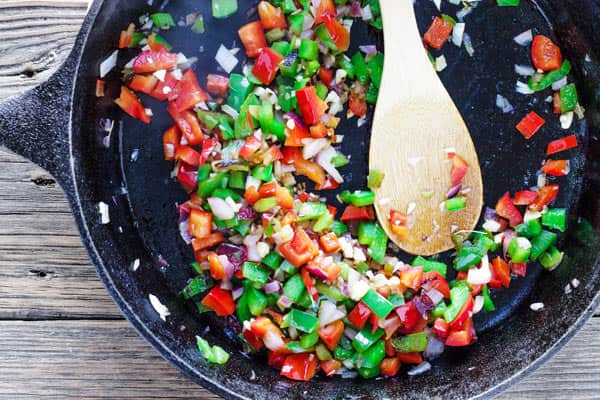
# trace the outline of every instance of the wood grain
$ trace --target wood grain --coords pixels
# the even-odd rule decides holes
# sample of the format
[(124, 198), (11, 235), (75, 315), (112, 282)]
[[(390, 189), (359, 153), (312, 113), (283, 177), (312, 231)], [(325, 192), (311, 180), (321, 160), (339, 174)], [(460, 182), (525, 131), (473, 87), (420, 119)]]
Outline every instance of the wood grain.
[[(17, 156), (0, 150), (0, 400), (27, 399), (214, 399), (218, 398), (202, 388), (190, 383), (158, 356), (125, 322), (97, 278), (82, 246), (64, 195), (44, 171)], [(0, 0), (0, 99), (22, 91), (45, 80), (57, 68), (67, 55), (87, 8), (87, 2), (78, 0), (13, 1)], [(595, 318), (558, 354), (536, 373), (499, 398), (504, 399), (600, 399), (600, 318)]]

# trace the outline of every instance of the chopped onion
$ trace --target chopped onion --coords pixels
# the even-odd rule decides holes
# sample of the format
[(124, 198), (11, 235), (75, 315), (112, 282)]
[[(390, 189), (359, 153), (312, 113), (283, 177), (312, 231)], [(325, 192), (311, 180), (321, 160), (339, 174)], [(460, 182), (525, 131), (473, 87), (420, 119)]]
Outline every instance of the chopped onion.
[(452, 41), (455, 46), (460, 47), (462, 46), (464, 32), (465, 30), (465, 23), (460, 22), (462, 23), (456, 23), (453, 29), (452, 34)]
[(503, 232), (502, 245), (503, 243), (503, 252), (505, 259), (506, 257), (508, 252), (508, 248), (511, 241), (516, 235), (514, 231), (509, 229), (508, 229)]
[(503, 96), (499, 94), (497, 94), (496, 99), (496, 106), (501, 109), (503, 113), (511, 113), (514, 111), (514, 107), (512, 105), (508, 100), (508, 99)]
[(425, 293), (431, 300), (434, 305), (437, 305), (444, 297), (444, 295), (436, 289), (432, 288)]
[(276, 280), (275, 280), (265, 284), (264, 289), (266, 294), (280, 293), (282, 287), (280, 282)]
[(427, 337), (427, 345), (425, 350), (423, 354), (427, 359), (431, 360), (436, 358), (444, 352), (445, 346), (443, 342), (432, 336)]
[(249, 235), (245, 237), (243, 242), (246, 247), (248, 260), (254, 262), (261, 262), (262, 260), (258, 251), (257, 243), (260, 239), (262, 235), (261, 231), (260, 234)]
[(441, 55), (435, 59), (435, 67), (437, 72), (441, 72), (442, 71), (447, 67), (447, 63), (444, 55)]
[(538, 303), (533, 303), (530, 305), (530, 309), (533, 311), (539, 311), (543, 310), (544, 306), (544, 304), (540, 302), (536, 302)]
[(307, 138), (302, 140), (304, 146), (302, 154), (304, 159), (309, 159), (315, 156), (319, 153), (326, 147), (330, 144), (326, 138), (314, 139)]
[(348, 326), (346, 326), (344, 330), (344, 335), (351, 340), (353, 340), (357, 334), (357, 332)]
[(364, 21), (368, 21), (372, 19), (373, 17), (370, 5), (368, 5), (361, 9), (361, 14), (362, 18)]
[(303, 24), (302, 30), (304, 31), (308, 31), (312, 34), (311, 28), (313, 27), (315, 20), (309, 13), (304, 13)]
[(159, 315), (162, 320), (165, 321), (167, 316), (171, 315), (171, 314), (168, 308), (163, 304), (161, 302), (155, 295), (151, 294), (149, 294), (149, 299), (151, 304), (154, 309)]
[(533, 211), (529, 209), (527, 209), (524, 215), (524, 222), (526, 223), (532, 220), (538, 219), (542, 216), (541, 212), (537, 211)]
[(323, 327), (329, 324), (342, 319), (346, 316), (346, 313), (337, 308), (335, 304), (328, 300), (326, 300), (321, 302), (318, 315), (319, 321), (319, 326)]
[(483, 296), (479, 296), (481, 295), (475, 297), (474, 307), (473, 310), (473, 314), (476, 314), (480, 312), (483, 308), (484, 303), (484, 299)]
[(377, 49), (375, 45), (361, 45), (363, 46), (359, 46), (359, 50), (364, 53), (367, 58), (370, 57), (371, 57), (377, 54)]
[(431, 369), (431, 365), (429, 362), (425, 361), (408, 371), (407, 375), (412, 376), (416, 376), (424, 373), (430, 370)]
[(242, 296), (244, 291), (244, 287), (242, 286), (235, 288), (232, 291), (232, 296), (233, 300), (236, 300)]
[(109, 205), (103, 202), (99, 202), (98, 204), (98, 208), (100, 215), (100, 223), (104, 225), (109, 224), (110, 222)]
[(288, 298), (286, 296), (282, 296), (278, 299), (277, 304), (278, 306), (283, 309), (290, 308), (292, 305), (292, 301)]
[(446, 195), (446, 198), (449, 199), (453, 198), (459, 193), (462, 188), (462, 184), (460, 183), (457, 185), (456, 185), (449, 190)]
[(441, 0), (432, 0), (434, 4), (438, 10), (439, 11), (441, 11)]
[(221, 44), (216, 54), (215, 59), (221, 67), (225, 72), (230, 73), (236, 67), (239, 61), (226, 47)]
[(360, 17), (362, 14), (361, 5), (359, 1), (355, 0), (353, 1), (352, 1), (349, 12), (349, 15), (353, 17)]
[(568, 129), (570, 128), (572, 124), (574, 119), (574, 114), (572, 110), (561, 115), (559, 119), (561, 124), (562, 129)]
[(501, 229), (501, 224), (497, 221), (492, 219), (488, 219), (487, 221), (486, 219), (482, 227), (488, 232), (496, 233), (497, 232)]
[(533, 37), (532, 30), (530, 29), (514, 37), (513, 39), (518, 45), (522, 46), (526, 46), (530, 44), (533, 40)]
[(103, 78), (116, 66), (117, 62), (118, 54), (119, 50), (115, 50), (110, 56), (101, 63), (100, 68), (100, 76), (101, 80)]
[(527, 65), (515, 64), (514, 69), (516, 73), (522, 76), (531, 76), (535, 74), (535, 71), (533, 67)]
[(472, 6), (467, 6), (461, 9), (462, 10), (457, 11), (456, 16), (458, 20), (462, 22), (466, 16), (470, 14), (473, 11), (474, 7)]
[(334, 180), (338, 183), (343, 183), (344, 179), (343, 178), (335, 166), (331, 163), (331, 159), (336, 156), (337, 152), (330, 146), (328, 146), (321, 151), (316, 157), (316, 161)]
[(516, 92), (526, 95), (535, 93), (534, 92), (533, 89), (532, 91), (528, 84), (520, 81), (517, 81), (516, 84)]
[(230, 116), (235, 119), (238, 117), (239, 113), (233, 108), (227, 104), (226, 104), (221, 107), (222, 111)]
[(470, 56), (472, 57), (473, 56), (475, 51), (473, 46), (472, 43), (470, 36), (465, 32), (463, 35), (463, 42), (465, 49), (469, 55)]
[(567, 85), (568, 81), (568, 80), (566, 76), (561, 79), (557, 81), (552, 84), (552, 90), (557, 91), (561, 89), (563, 87)]
[(208, 202), (211, 208), (212, 212), (218, 219), (223, 220), (229, 220), (235, 218), (235, 212), (228, 203), (224, 200), (220, 198), (213, 197), (208, 198)]
[(487, 284), (491, 280), (492, 276), (491, 271), (489, 267), (489, 262), (488, 257), (486, 254), (482, 259), (480, 268), (473, 268), (469, 269), (467, 278), (467, 282), (472, 285), (481, 284)]

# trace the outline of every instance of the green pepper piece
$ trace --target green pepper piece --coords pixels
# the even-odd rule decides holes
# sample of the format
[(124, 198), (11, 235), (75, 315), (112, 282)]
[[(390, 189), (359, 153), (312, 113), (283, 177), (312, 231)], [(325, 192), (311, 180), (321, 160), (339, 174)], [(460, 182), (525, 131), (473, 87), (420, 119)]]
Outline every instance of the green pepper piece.
[(349, 58), (345, 55), (341, 55), (337, 57), (336, 62), (337, 66), (345, 71), (346, 71), (347, 75), (349, 79), (354, 79), (356, 73), (355, 72), (355, 68), (350, 58)]
[(536, 82), (532, 76), (529, 80), (528, 83), (529, 88), (534, 91), (540, 91), (545, 89), (549, 87), (554, 83), (565, 77), (570, 73), (571, 69), (571, 65), (568, 60), (564, 60), (560, 68), (549, 72), (541, 78), (539, 82)]
[(493, 311), (495, 310), (495, 306), (492, 300), (488, 285), (484, 285), (482, 289), (483, 299), (484, 299), (483, 308), (486, 311)]
[(280, 266), (280, 269), (286, 273), (290, 275), (294, 274), (296, 270), (296, 267), (288, 261), (285, 258)]
[(470, 253), (463, 251), (467, 248), (463, 246), (463, 249), (459, 252), (458, 256), (454, 259), (453, 266), (455, 270), (460, 271), (464, 271), (468, 270), (468, 268), (472, 266), (480, 263), (482, 258), (479, 254)]
[(331, 163), (337, 168), (339, 168), (345, 166), (349, 164), (349, 162), (348, 158), (344, 155), (338, 152), (333, 158), (332, 156)]
[(420, 352), (424, 351), (427, 345), (427, 337), (425, 332), (419, 332), (396, 338), (392, 340), (392, 345), (397, 352), (403, 353), (416, 352)]
[(386, 253), (388, 241), (388, 237), (383, 229), (378, 223), (376, 226), (377, 227), (374, 239), (369, 247), (369, 253), (372, 259), (378, 263), (383, 263), (383, 259)]
[(354, 353), (355, 352), (351, 349), (344, 348), (338, 345), (334, 350), (334, 354), (335, 359), (342, 360), (340, 361), (346, 360), (352, 357)]
[(310, 78), (316, 74), (320, 67), (320, 63), (316, 60), (312, 60), (305, 63), (304, 64), (304, 71), (303, 75), (307, 78)]
[(324, 344), (320, 343), (315, 348), (315, 352), (317, 356), (317, 358), (321, 361), (325, 361), (330, 360), (333, 358), (330, 351), (328, 349)]
[(502, 7), (503, 6), (519, 6), (520, 0), (497, 0), (497, 5)]
[(572, 83), (565, 86), (560, 89), (561, 110), (562, 114), (574, 110), (578, 102), (578, 96), (575, 84)]
[(250, 281), (258, 284), (263, 285), (268, 282), (269, 276), (269, 272), (258, 264), (253, 262), (244, 262), (242, 266), (242, 273), (244, 277)]
[(457, 196), (457, 197), (452, 198), (445, 201), (446, 210), (449, 212), (455, 212), (464, 209), (466, 206), (466, 198), (461, 196)]
[(323, 215), (323, 214), (328, 213), (327, 207), (325, 203), (310, 202), (306, 202), (301, 204), (298, 214), (298, 221), (304, 221), (309, 220), (316, 219)]
[(566, 228), (566, 208), (551, 208), (546, 211), (542, 216), (542, 224), (547, 227), (553, 229), (559, 230), (560, 232), (564, 232)]
[(435, 307), (432, 311), (432, 317), (434, 318), (438, 318), (443, 317), (447, 309), (447, 306), (444, 301), (440, 301)]
[(281, 5), (282, 9), (285, 14), (289, 14), (297, 10), (294, 0), (283, 0)]
[(138, 47), (141, 41), (141, 40), (146, 38), (146, 36), (144, 33), (138, 32), (134, 32), (131, 43), (128, 46), (128, 48), (133, 48)]
[(282, 260), (282, 256), (281, 256), (276, 252), (273, 251), (263, 258), (262, 262), (269, 267), (274, 270), (278, 269), (281, 264)]
[(296, 51), (291, 51), (286, 57), (280, 65), (280, 72), (283, 77), (291, 78), (295, 78), (299, 71), (299, 67), (298, 52)]
[(267, 296), (257, 289), (250, 285), (247, 286), (248, 294), (247, 292), (248, 300), (248, 306), (250, 313), (254, 316), (258, 316), (263, 313), (267, 306)]
[(230, 188), (235, 189), (241, 190), (245, 190), (246, 175), (247, 174), (242, 171), (233, 171), (230, 173), (229, 186)]
[(209, 178), (211, 171), (212, 170), (210, 165), (204, 164), (205, 165), (200, 165), (198, 168), (198, 175), (197, 180), (198, 184), (199, 184)]
[(377, 53), (367, 64), (371, 80), (376, 87), (379, 88), (381, 84), (384, 62), (384, 57), (383, 53)]
[(510, 243), (509, 242), (508, 253), (512, 262), (517, 263), (524, 263), (528, 261), (532, 251), (532, 244), (527, 238), (517, 237), (512, 239)]
[(209, 197), (216, 188), (221, 187), (227, 182), (227, 173), (222, 172), (214, 175), (199, 183), (198, 188), (198, 194), (201, 198), (205, 198)]
[(397, 307), (405, 304), (405, 300), (403, 296), (398, 294), (392, 294), (388, 299), (388, 300), (393, 306), (395, 308)]
[(252, 176), (256, 179), (265, 182), (269, 182), (272, 180), (273, 174), (273, 166), (274, 165), (270, 164), (268, 166), (260, 165), (256, 166), (252, 171)]
[(278, 119), (274, 118), (271, 122), (271, 125), (269, 130), (280, 142), (284, 142), (286, 138), (285, 131), (286, 128), (284, 123)]
[(211, 194), (212, 197), (216, 197), (225, 200), (229, 198), (236, 202), (240, 200), (241, 196), (230, 189), (218, 187)]
[(204, 18), (202, 14), (198, 14), (198, 15), (191, 28), (193, 32), (200, 34), (204, 33), (205, 31), (205, 27)]
[(379, 318), (383, 318), (387, 317), (394, 307), (392, 303), (388, 301), (385, 297), (381, 296), (378, 292), (371, 288), (367, 292), (362, 299), (362, 302), (370, 308), (372, 312), (376, 314)]
[(383, 340), (379, 340), (362, 354), (362, 361), (361, 368), (368, 368), (366, 369), (378, 368), (380, 364), (386, 356), (385, 347), (385, 343)]
[(424, 272), (436, 271), (445, 277), (447, 273), (447, 264), (437, 261), (425, 259), (424, 257), (418, 256), (412, 261), (411, 266), (422, 266)]
[(361, 352), (361, 353), (365, 351), (369, 348), (382, 337), (384, 333), (383, 329), (379, 328), (373, 333), (371, 327), (366, 327), (359, 331), (352, 341), (352, 345), (356, 351)]
[(539, 219), (534, 219), (522, 224), (518, 225), (515, 230), (518, 236), (525, 237), (530, 239), (540, 234), (542, 230), (542, 227)]
[(554, 269), (561, 263), (565, 253), (560, 252), (555, 246), (551, 246), (549, 250), (540, 256), (539, 261), (540, 263), (545, 269), (552, 270)]
[(383, 172), (377, 170), (371, 169), (369, 173), (368, 180), (368, 184), (369, 189), (373, 190), (378, 189), (381, 185), (385, 175)]
[(330, 228), (333, 222), (333, 216), (330, 212), (326, 212), (319, 217), (315, 223), (312, 228), (313, 231), (319, 233), (324, 231)]
[(272, 44), (272, 49), (278, 53), (283, 57), (286, 57), (289, 53), (291, 49), (291, 45), (289, 42), (285, 41), (279, 41)]
[(174, 21), (172, 17), (169, 13), (155, 13), (150, 16), (150, 17), (154, 25), (158, 28), (162, 30), (167, 30), (171, 28), (176, 26)]
[(219, 346), (215, 345), (211, 347), (209, 343), (204, 339), (199, 336), (196, 336), (197, 347), (204, 358), (208, 361), (212, 363), (221, 365), (226, 363), (229, 359), (230, 355), (222, 348)]
[(343, 223), (339, 221), (333, 221), (332, 225), (330, 227), (330, 231), (334, 233), (339, 237), (340, 236), (344, 233), (348, 232), (348, 230), (347, 226)]
[(317, 329), (318, 325), (318, 318), (306, 312), (298, 310), (299, 309), (292, 308), (289, 314), (289, 321), (291, 326), (303, 332), (307, 333), (311, 333)]
[(371, 82), (368, 87), (367, 89), (366, 98), (366, 102), (369, 104), (375, 105), (376, 104), (378, 99), (379, 89)]
[(456, 317), (460, 311), (471, 295), (470, 292), (471, 292), (469, 287), (465, 285), (462, 285), (451, 288), (451, 302), (449, 306), (444, 310), (444, 318), (446, 322), (451, 323)]
[(369, 80), (369, 72), (367, 64), (361, 52), (357, 52), (352, 58), (351, 60), (356, 76), (357, 80), (363, 85), (367, 84)]
[(192, 279), (185, 287), (182, 292), (184, 299), (189, 300), (194, 297), (199, 295), (208, 289), (209, 287), (204, 277), (200, 276)]
[(292, 15), (288, 17), (289, 24), (290, 26), (289, 28), (292, 33), (298, 36), (301, 35), (303, 27), (304, 19), (304, 14), (302, 13), (298, 13)]
[(377, 232), (376, 222), (364, 221), (360, 223), (358, 231), (358, 239), (360, 244), (368, 246), (372, 243)]
[(361, 207), (366, 206), (374, 204), (375, 194), (371, 191), (365, 191), (357, 190), (353, 192), (346, 190), (340, 194), (340, 198), (344, 203), (348, 203), (354, 205), (352, 206)]
[(544, 230), (539, 234), (539, 235), (531, 240), (531, 259), (536, 260), (552, 246), (556, 241), (558, 237), (556, 233)]
[(248, 96), (253, 90), (253, 86), (245, 76), (238, 74), (231, 74), (229, 83), (230, 87), (230, 91), (228, 99), (228, 105), (235, 109), (239, 111), (242, 105), (245, 101)]
[(265, 35), (266, 40), (270, 43), (271, 43), (275, 42), (284, 38), (286, 34), (286, 30), (279, 28), (274, 28), (276, 29), (271, 29), (266, 32)]
[(292, 111), (293, 107), (293, 99), (295, 95), (295, 91), (291, 88), (286, 86), (280, 86), (279, 89), (278, 103), (281, 108), (283, 112), (288, 112)]
[(306, 349), (309, 349), (316, 345), (319, 340), (319, 334), (318, 330), (314, 330), (311, 334), (307, 334), (301, 337), (300, 342), (301, 346)]
[(226, 18), (232, 15), (238, 11), (238, 4), (237, 0), (212, 0), (212, 14), (214, 18), (221, 19)]
[(348, 299), (343, 294), (338, 288), (334, 286), (328, 285), (318, 280), (315, 286), (317, 291), (321, 295), (328, 297), (336, 302), (346, 301), (344, 300)]
[(262, 213), (266, 212), (273, 209), (273, 208), (277, 207), (278, 203), (276, 197), (268, 197), (259, 200), (254, 204), (254, 208), (257, 212)]
[(368, 368), (362, 367), (358, 368), (358, 372), (362, 378), (367, 379), (371, 379), (376, 377), (380, 375), (380, 369), (378, 366), (373, 368)]
[(310, 351), (304, 347), (299, 341), (291, 341), (286, 344), (287, 349), (293, 353), (304, 353)]
[(314, 32), (317, 39), (329, 49), (333, 52), (338, 52), (337, 46), (330, 34), (325, 24), (320, 24), (315, 28)]
[(317, 95), (321, 100), (325, 100), (327, 96), (328, 92), (328, 88), (323, 84), (319, 82), (315, 86), (317, 94)]
[(295, 274), (289, 278), (283, 286), (283, 295), (296, 304), (299, 301), (305, 289), (305, 285), (300, 274)]

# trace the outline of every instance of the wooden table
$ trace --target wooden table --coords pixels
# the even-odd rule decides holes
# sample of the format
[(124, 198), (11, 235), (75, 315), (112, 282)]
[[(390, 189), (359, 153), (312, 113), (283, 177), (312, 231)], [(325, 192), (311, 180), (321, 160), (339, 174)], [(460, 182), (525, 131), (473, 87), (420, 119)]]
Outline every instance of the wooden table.
[[(21, 158), (0, 150), (0, 399), (46, 398), (105, 399), (129, 398), (134, 399), (209, 399), (217, 397), (183, 378), (144, 342), (123, 319), (97, 277), (82, 246), (64, 195), (47, 173)], [(23, 91), (47, 79), (66, 57), (86, 12), (87, 2), (79, 0), (0, 0), (0, 98)], [(501, 399), (600, 399), (600, 318), (596, 317), (558, 354), (541, 369), (503, 395)]]

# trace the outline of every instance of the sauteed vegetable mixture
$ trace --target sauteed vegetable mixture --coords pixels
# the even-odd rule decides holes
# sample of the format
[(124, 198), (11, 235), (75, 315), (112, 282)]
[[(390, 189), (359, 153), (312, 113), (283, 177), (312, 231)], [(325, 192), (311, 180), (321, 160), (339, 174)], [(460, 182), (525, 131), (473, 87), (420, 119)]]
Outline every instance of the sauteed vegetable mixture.
[[(153, 111), (143, 106), (146, 95), (163, 101), (174, 123), (163, 135), (165, 160), (174, 163), (174, 175), (191, 198), (179, 206), (181, 237), (192, 247), (197, 261), (192, 265), (197, 274), (182, 291), (183, 298), (195, 303), (200, 313), (210, 312), (222, 317), (235, 316), (240, 324), (239, 338), (245, 352), (266, 352), (268, 363), (289, 379), (309, 381), (315, 374), (370, 377), (397, 375), (402, 365), (416, 366), (408, 374), (424, 373), (446, 347), (468, 346), (477, 340), (472, 315), (479, 312), (494, 312), (493, 293), (526, 274), (528, 265), (537, 261), (549, 271), (558, 266), (564, 256), (556, 246), (559, 233), (566, 231), (566, 210), (552, 204), (559, 191), (559, 177), (569, 174), (569, 162), (560, 152), (578, 146), (574, 134), (548, 143), (547, 154), (534, 188), (512, 188), (491, 208), (486, 208), (480, 231), (453, 233), (456, 248), (452, 265), (421, 257), (403, 261), (388, 254), (388, 238), (374, 217), (374, 192), (385, 177), (378, 171), (371, 171), (367, 182), (356, 182), (362, 189), (340, 193), (337, 204), (327, 204), (320, 196), (321, 191), (336, 189), (343, 181), (344, 168), (351, 160), (336, 149), (345, 134), (337, 128), (342, 118), (355, 119), (358, 125), (366, 123), (369, 110), (376, 104), (385, 57), (374, 45), (361, 46), (359, 52), (348, 54), (353, 24), (369, 24), (375, 29), (383, 29), (378, 0), (274, 0), (257, 2), (254, 21), (238, 28), (240, 49), (229, 49), (222, 45), (215, 57), (223, 73), (197, 77), (193, 59), (177, 52), (177, 43), (167, 43), (160, 35), (164, 29), (190, 29), (202, 35), (206, 18), (226, 18), (238, 11), (237, 0), (212, 0), (212, 15), (190, 14), (178, 23), (166, 12), (142, 16), (122, 32), (117, 48), (138, 49), (123, 71), (121, 92), (115, 103), (128, 115), (150, 125)], [(531, 58), (516, 66), (516, 72), (530, 80), (516, 83), (519, 93), (547, 92), (557, 117), (568, 130), (575, 115), (582, 116), (575, 85), (567, 81), (571, 66), (550, 38), (527, 31), (514, 38), (519, 45), (531, 47)], [(472, 56), (474, 51), (463, 19), (478, 3), (467, 0), (455, 19), (445, 14), (435, 16), (423, 39), (435, 69), (442, 71), (446, 64), (442, 48), (456, 44)], [(460, 156), (448, 148), (451, 183), (444, 206), (448, 212), (462, 212), (470, 192), (460, 184), (470, 168)], [(537, 133), (546, 121), (531, 110), (514, 129), (528, 140), (546, 140)], [(408, 234), (417, 209), (391, 211), (388, 222), (398, 235)], [(225, 363), (230, 355), (198, 336), (198, 348), (210, 362)], [(102, 63), (96, 94), (104, 97), (104, 77), (115, 67), (118, 50)], [(497, 104), (504, 112), (513, 110), (507, 99), (498, 95)], [(498, 6), (518, 6), (518, 0), (498, 0)], [(240, 64), (244, 73), (230, 73)]]

